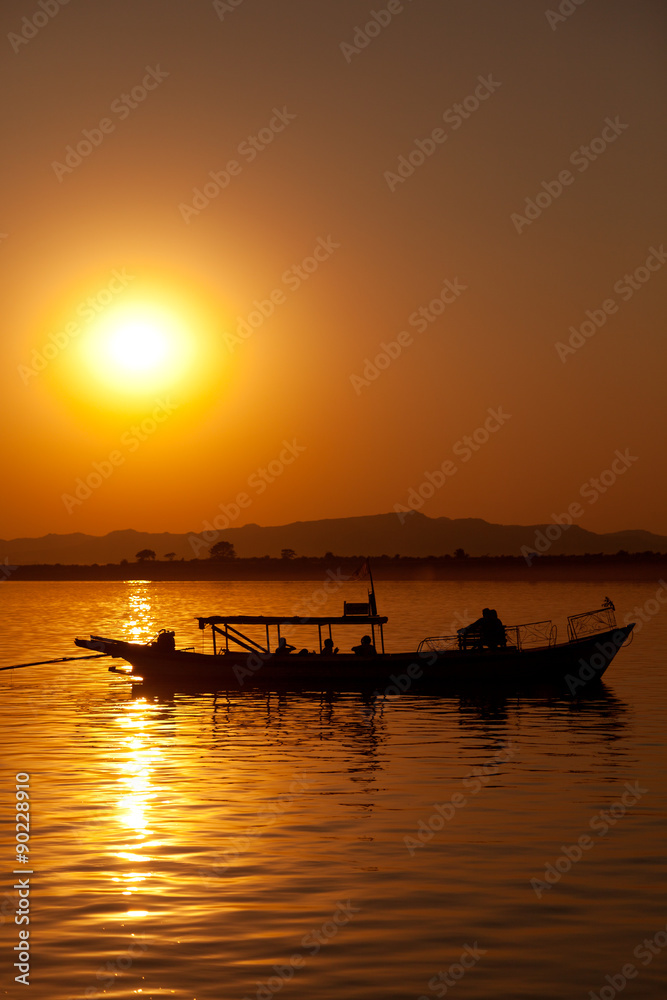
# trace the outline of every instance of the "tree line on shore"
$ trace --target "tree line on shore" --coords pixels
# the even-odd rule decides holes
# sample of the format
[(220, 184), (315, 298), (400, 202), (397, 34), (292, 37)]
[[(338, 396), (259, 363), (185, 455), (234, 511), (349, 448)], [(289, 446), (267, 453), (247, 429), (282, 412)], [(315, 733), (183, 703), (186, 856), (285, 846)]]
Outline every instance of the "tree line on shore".
[[(341, 556), (328, 552), (321, 556), (299, 556), (293, 548), (283, 548), (279, 557), (266, 556), (238, 557), (233, 544), (226, 541), (219, 541), (209, 548), (209, 559), (217, 562), (280, 561), (290, 562), (296, 560), (312, 563), (361, 561), (368, 557), (363, 555)], [(652, 561), (667, 558), (667, 554), (649, 550), (631, 553), (625, 550), (619, 550), (615, 553), (553, 554), (534, 555), (533, 560), (545, 560), (557, 562), (568, 561), (606, 560), (623, 562), (632, 561)], [(460, 547), (451, 554), (420, 556), (390, 555), (373, 556), (374, 563), (403, 560), (415, 562), (460, 560), (511, 561), (527, 562), (522, 555), (492, 555), (471, 556)], [(141, 549), (135, 556), (138, 563), (159, 561), (155, 551), (150, 549)], [(176, 562), (176, 553), (170, 552), (163, 555), (164, 562)], [(195, 563), (205, 561), (197, 558), (187, 560), (181, 556), (180, 562)], [(128, 565), (128, 559), (122, 559), (119, 565)]]

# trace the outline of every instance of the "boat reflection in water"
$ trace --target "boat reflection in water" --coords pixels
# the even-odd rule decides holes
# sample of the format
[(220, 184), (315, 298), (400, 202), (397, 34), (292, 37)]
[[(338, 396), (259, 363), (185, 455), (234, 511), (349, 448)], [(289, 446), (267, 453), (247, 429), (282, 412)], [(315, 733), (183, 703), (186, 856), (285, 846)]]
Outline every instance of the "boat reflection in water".
[(465, 692), (459, 695), (429, 694), (378, 696), (371, 693), (303, 692), (184, 692), (168, 684), (140, 682), (128, 686), (129, 705), (146, 706), (169, 713), (195, 706), (200, 720), (207, 719), (206, 730), (213, 746), (229, 749), (237, 726), (260, 726), (267, 746), (279, 745), (283, 730), (294, 726), (298, 719), (304, 726), (298, 742), (306, 745), (320, 745), (335, 737), (350, 751), (362, 756), (376, 756), (390, 731), (392, 720), (410, 718), (429, 726), (437, 719), (440, 735), (458, 728), (466, 735), (504, 739), (507, 731), (520, 727), (522, 715), (540, 714), (555, 740), (577, 741), (581, 731), (590, 732), (592, 725), (597, 727), (597, 751), (613, 746), (622, 736), (627, 724), (628, 705), (602, 681), (575, 698), (551, 692), (547, 697)]

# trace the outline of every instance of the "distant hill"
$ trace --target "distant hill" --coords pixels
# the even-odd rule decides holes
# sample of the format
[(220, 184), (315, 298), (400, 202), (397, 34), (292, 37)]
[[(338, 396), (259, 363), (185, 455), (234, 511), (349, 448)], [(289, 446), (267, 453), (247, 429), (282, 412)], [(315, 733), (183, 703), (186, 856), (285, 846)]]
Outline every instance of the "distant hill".
[(493, 524), (480, 519), (429, 518), (417, 511), (401, 519), (395, 514), (391, 514), (297, 522), (281, 526), (262, 527), (253, 523), (208, 535), (139, 532), (132, 529), (114, 531), (100, 537), (77, 533), (0, 541), (0, 561), (16, 565), (37, 564), (103, 564), (134, 560), (138, 551), (145, 548), (155, 550), (158, 560), (173, 551), (178, 559), (206, 558), (211, 544), (221, 540), (230, 541), (239, 557), (279, 556), (282, 549), (291, 548), (300, 556), (324, 556), (328, 551), (340, 556), (365, 555), (396, 555), (418, 557), (447, 555), (462, 547), (471, 556), (524, 555), (526, 549), (541, 549), (551, 555), (612, 554), (624, 550), (631, 553), (649, 551), (667, 553), (667, 538), (638, 529), (597, 535), (575, 524), (557, 531), (555, 524), (526, 526)]

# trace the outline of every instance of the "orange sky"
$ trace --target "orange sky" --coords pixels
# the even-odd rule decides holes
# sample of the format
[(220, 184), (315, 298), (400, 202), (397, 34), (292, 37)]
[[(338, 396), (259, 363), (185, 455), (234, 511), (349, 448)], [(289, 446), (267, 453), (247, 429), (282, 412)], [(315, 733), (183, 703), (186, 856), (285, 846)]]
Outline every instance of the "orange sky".
[(26, 3), (6, 0), (2, 10), (5, 111), (0, 237), (3, 326), (2, 394), (5, 416), (2, 538), (82, 531), (100, 535), (116, 528), (191, 531), (245, 493), (235, 526), (391, 511), (430, 481), (422, 513), (514, 523), (542, 523), (581, 500), (580, 525), (598, 532), (640, 527), (667, 534), (665, 504), (664, 311), (667, 256), (664, 251), (664, 7), (656, 0), (596, 0), (548, 5), (537, 0), (393, 0), (372, 5), (356, 0), (239, 0), (183, 4), (167, 0)]

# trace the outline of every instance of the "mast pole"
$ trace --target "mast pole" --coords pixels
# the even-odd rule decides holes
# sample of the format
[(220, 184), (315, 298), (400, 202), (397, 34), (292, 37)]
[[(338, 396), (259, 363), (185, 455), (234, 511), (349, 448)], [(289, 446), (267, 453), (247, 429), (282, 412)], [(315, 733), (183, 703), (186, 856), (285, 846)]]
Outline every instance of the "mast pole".
[(377, 615), (377, 608), (374, 587), (374, 583), (371, 569), (370, 558), (367, 558), (367, 562), (369, 577), (371, 585), (371, 590), (369, 594), (369, 600), (371, 613), (374, 615)]

